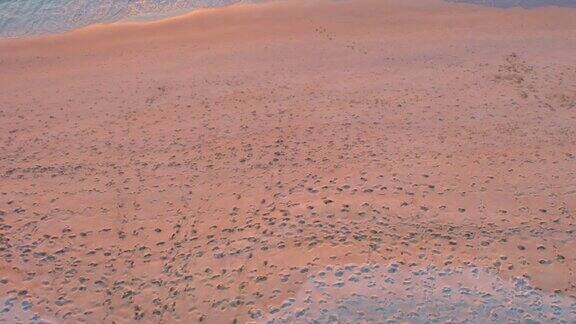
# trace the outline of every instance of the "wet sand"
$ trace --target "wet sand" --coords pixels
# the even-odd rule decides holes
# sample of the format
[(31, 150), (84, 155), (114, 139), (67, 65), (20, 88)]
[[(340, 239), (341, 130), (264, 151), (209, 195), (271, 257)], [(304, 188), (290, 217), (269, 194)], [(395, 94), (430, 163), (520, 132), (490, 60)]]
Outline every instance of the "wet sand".
[(448, 0), (455, 3), (469, 3), (493, 7), (506, 8), (513, 8), (517, 7), (524, 8), (532, 8), (552, 6), (561, 7), (576, 7), (576, 0)]
[(76, 0), (3, 0), (0, 4), (0, 37), (18, 37), (47, 35), (65, 32), (94, 24), (108, 24), (113, 22), (132, 21), (159, 20), (164, 18), (178, 16), (196, 9), (226, 6), (249, 1), (245, 0), (120, 0), (106, 1)]
[(206, 10), (159, 22), (90, 27), (58, 36), (0, 41), (0, 296), (0, 320), (6, 322), (209, 322), (353, 321), (390, 319), (416, 321), (433, 318), (442, 321), (572, 321), (576, 319), (575, 232), (576, 172), (576, 10), (555, 8), (503, 10), (430, 1), (289, 1)]

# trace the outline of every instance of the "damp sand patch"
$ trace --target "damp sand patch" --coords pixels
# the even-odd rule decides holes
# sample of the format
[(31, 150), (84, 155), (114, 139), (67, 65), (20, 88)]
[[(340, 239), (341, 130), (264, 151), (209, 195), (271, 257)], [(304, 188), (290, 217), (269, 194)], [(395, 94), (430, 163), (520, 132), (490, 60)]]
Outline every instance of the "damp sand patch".
[(493, 323), (538, 322), (554, 323), (559, 322), (572, 322), (576, 320), (576, 300), (557, 294), (550, 294), (533, 288), (525, 278), (503, 279), (493, 272), (476, 267), (439, 269), (435, 267), (421, 268), (402, 266), (396, 262), (385, 266), (372, 264), (339, 266), (329, 266), (309, 277), (295, 297), (268, 311), (260, 320), (267, 323), (316, 322), (343, 322), (347, 323), (370, 322), (387, 322), (391, 323), (408, 321), (412, 323), (433, 322), (489, 322)]

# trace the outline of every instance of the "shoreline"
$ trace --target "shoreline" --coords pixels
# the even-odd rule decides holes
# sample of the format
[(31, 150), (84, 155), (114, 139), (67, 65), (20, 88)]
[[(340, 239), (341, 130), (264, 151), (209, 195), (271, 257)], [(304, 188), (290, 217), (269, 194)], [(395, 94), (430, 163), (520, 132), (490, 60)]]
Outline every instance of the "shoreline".
[[(203, 16), (212, 12), (227, 9), (246, 6), (261, 5), (265, 3), (236, 3), (221, 7), (212, 7), (200, 8), (189, 10), (185, 10), (181, 13), (172, 15), (171, 14), (164, 17), (141, 19), (122, 19), (117, 21), (105, 23), (94, 23), (61, 32), (33, 35), (29, 35), (10, 37), (0, 37), (0, 42), (23, 40), (38, 40), (44, 38), (56, 38), (78, 33), (85, 33), (93, 30), (95, 31), (107, 29), (118, 29), (143, 27), (144, 28), (180, 20), (185, 19), (191, 19), (191, 17), (198, 15)], [(271, 3), (284, 0), (270, 0)]]
[[(563, 311), (552, 315), (515, 298), (503, 318), (514, 316), (514, 305), (542, 323), (574, 318), (570, 302), (576, 298), (576, 260), (570, 248), (576, 245), (576, 155), (576, 11), (550, 8), (505, 10), (418, 0), (303, 1), (298, 0), (210, 9), (160, 21), (93, 26), (59, 35), (29, 39), (0, 40), (0, 266), (0, 290), (9, 301), (0, 319), (12, 322), (47, 319), (60, 322), (200, 321), (229, 323), (300, 317), (306, 322), (323, 316), (322, 307), (334, 310), (359, 300), (370, 317), (396, 290), (406, 294), (405, 302), (394, 303), (398, 315), (461, 320), (488, 291), (496, 312), (502, 301), (539, 289), (530, 299)], [(410, 291), (419, 292), (419, 283), (427, 285), (424, 293), (465, 305), (457, 316), (421, 295), (422, 308), (410, 309)], [(465, 288), (466, 298), (444, 286)]]
[[(203, 15), (211, 12), (215, 12), (232, 8), (261, 6), (272, 5), (279, 2), (285, 2), (288, 0), (267, 0), (267, 1), (248, 3), (235, 3), (219, 7), (206, 7), (191, 9), (183, 9), (180, 13), (166, 14), (158, 14), (157, 18), (150, 17), (146, 18), (140, 17), (129, 17), (112, 22), (106, 23), (93, 23), (61, 32), (28, 35), (9, 37), (0, 37), (0, 42), (15, 40), (30, 40), (63, 36), (76, 33), (83, 33), (92, 30), (100, 30), (109, 28), (113, 29), (118, 28), (122, 29), (122, 26), (129, 27), (141, 27), (145, 28), (149, 25), (152, 26), (169, 22), (175, 20), (189, 19), (196, 14)], [(456, 2), (452, 2), (444, 0), (434, 0), (430, 2), (437, 5), (468, 7), (472, 10), (475, 8), (479, 10), (516, 11), (532, 11), (536, 10), (543, 11), (568, 10), (576, 11), (576, 7), (567, 7), (555, 5), (542, 5), (535, 7), (526, 7), (516, 6), (508, 7), (488, 6), (476, 3)], [(322, 0), (311, 0), (314, 2), (322, 2)], [(301, 0), (297, 0), (296, 2), (301, 2)], [(155, 17), (155, 14), (150, 15)]]
[[(195, 11), (200, 10), (223, 8), (230, 6), (249, 4), (251, 3), (244, 0), (227, 0), (230, 1), (239, 1), (226, 4), (216, 5), (204, 4), (203, 7), (200, 3), (198, 7), (190, 6), (187, 8), (173, 8), (169, 10), (166, 8), (157, 8), (156, 12), (147, 12), (145, 9), (139, 8), (144, 11), (137, 13), (130, 13), (130, 9), (128, 4), (118, 12), (111, 14), (111, 16), (105, 16), (97, 18), (94, 16), (87, 16), (79, 21), (74, 21), (68, 22), (68, 26), (64, 26), (56, 27), (57, 26), (48, 27), (44, 30), (34, 30), (40, 27), (29, 27), (28, 33), (23, 30), (25, 26), (21, 26), (21, 31), (19, 32), (13, 28), (10, 28), (10, 23), (5, 26), (7, 29), (3, 38), (17, 38), (38, 37), (62, 34), (96, 25), (107, 25), (119, 23), (148, 22), (159, 21), (189, 14)], [(46, 13), (47, 17), (42, 19), (53, 21), (63, 20), (60, 23), (66, 22), (66, 16), (56, 17), (49, 17), (51, 13)], [(36, 25), (45, 25), (45, 22), (40, 21), (36, 21)], [(9, 37), (8, 30), (12, 30), (14, 34)], [(168, 8), (176, 4), (165, 4)], [(27, 17), (30, 19), (37, 19), (34, 17)], [(94, 8), (85, 8), (89, 11)], [(72, 15), (81, 15), (80, 12)], [(131, 10), (138, 10), (135, 7)], [(91, 14), (97, 14), (92, 11)], [(7, 19), (12, 18), (9, 15)], [(35, 8), (36, 11), (40, 9)]]

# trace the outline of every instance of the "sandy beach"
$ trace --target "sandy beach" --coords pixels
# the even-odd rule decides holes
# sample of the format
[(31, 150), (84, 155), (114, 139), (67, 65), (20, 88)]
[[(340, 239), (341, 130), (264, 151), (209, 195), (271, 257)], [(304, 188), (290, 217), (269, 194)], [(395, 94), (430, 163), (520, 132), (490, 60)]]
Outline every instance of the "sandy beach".
[(0, 322), (101, 323), (196, 323), (371, 322), (396, 321), (549, 322), (576, 321), (576, 87), (576, 8), (501, 9), (423, 0), (295, 0), (209, 9), (155, 22), (97, 25), (58, 35), (0, 40)]

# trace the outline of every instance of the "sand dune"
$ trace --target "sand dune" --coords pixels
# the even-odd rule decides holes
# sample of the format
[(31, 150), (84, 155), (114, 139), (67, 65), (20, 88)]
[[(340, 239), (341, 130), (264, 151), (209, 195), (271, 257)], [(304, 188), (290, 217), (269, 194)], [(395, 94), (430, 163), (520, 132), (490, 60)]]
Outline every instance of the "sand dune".
[(546, 322), (576, 320), (575, 232), (576, 174), (576, 11), (568, 9), (501, 10), (429, 1), (290, 1), (210, 10), (159, 22), (92, 27), (57, 36), (0, 41), (0, 292), (3, 297), (0, 318), (3, 322), (204, 322), (363, 321), (388, 319), (499, 322), (529, 319)]

